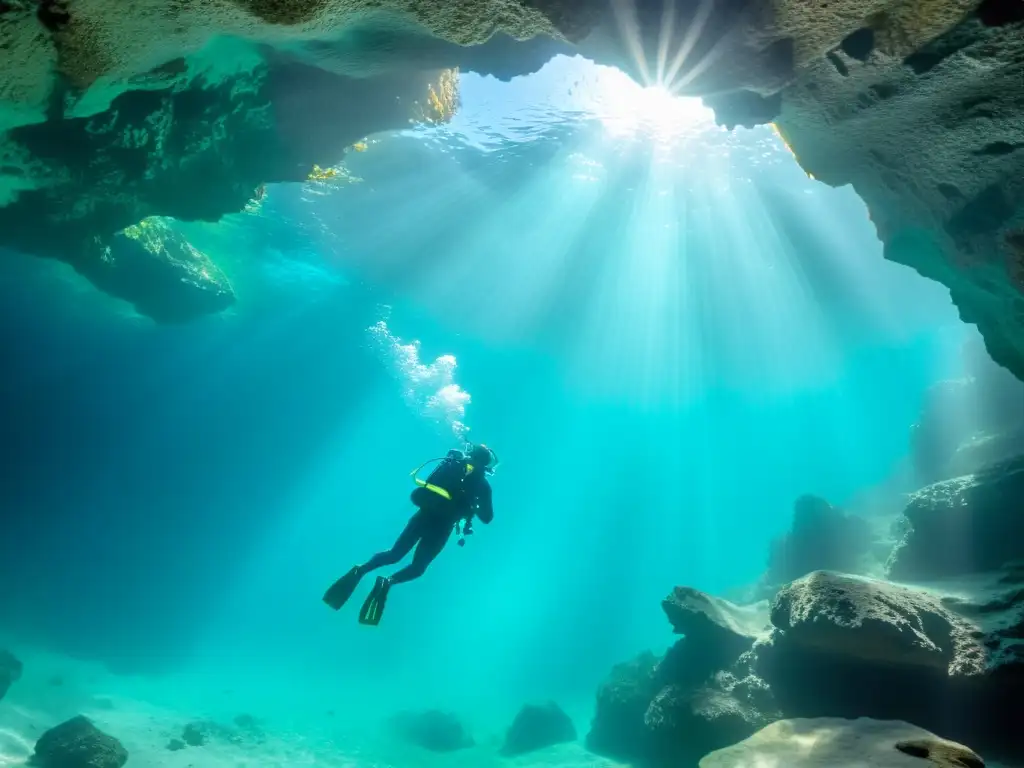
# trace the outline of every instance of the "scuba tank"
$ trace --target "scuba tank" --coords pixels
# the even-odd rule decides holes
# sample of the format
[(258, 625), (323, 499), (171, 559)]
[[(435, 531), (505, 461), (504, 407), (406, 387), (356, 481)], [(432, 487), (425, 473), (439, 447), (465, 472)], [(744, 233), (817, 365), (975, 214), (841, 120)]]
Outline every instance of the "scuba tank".
[[(415, 469), (411, 475), (417, 487), (411, 494), (411, 499), (414, 504), (421, 508), (437, 502), (437, 497), (458, 504), (466, 492), (465, 482), (477, 469), (471, 462), (471, 456), (477, 447), (467, 443), (467, 448), (464, 452), (457, 449), (450, 450), (445, 457), (428, 460)], [(473, 534), (472, 521), (476, 505), (472, 505), (465, 515), (454, 523), (454, 530), (459, 537), (458, 546), (465, 546), (465, 536)], [(497, 454), (485, 446), (478, 446), (488, 452), (490, 458), (482, 469), (484, 474), (491, 475), (498, 462)], [(419, 477), (419, 473), (427, 466), (436, 462), (437, 466), (432, 470), (425, 480)]]
[[(461, 489), (462, 482), (467, 474), (468, 461), (465, 455), (457, 449), (453, 449), (444, 457), (429, 460), (415, 469), (411, 474), (418, 488), (413, 493), (413, 501), (417, 504), (417, 497), (421, 500), (429, 499), (416, 491), (427, 491), (452, 502)], [(424, 480), (419, 477), (419, 473), (428, 465), (436, 462), (437, 465)]]

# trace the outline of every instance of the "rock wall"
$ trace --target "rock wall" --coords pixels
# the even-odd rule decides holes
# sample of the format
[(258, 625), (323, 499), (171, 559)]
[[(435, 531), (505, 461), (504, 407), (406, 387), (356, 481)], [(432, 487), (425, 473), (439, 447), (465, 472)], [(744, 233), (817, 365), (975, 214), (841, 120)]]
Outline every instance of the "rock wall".
[[(664, 81), (675, 92), (703, 97), (723, 126), (752, 125), (774, 121), (804, 169), (830, 186), (852, 185), (867, 204), (888, 257), (948, 286), (965, 322), (978, 324), (993, 358), (1024, 379), (1024, 119), (1024, 9), (1018, 0), (931, 0), (927, 3), (898, 0), (841, 0), (825, 3), (802, 0), (730, 0), (714, 3), (652, 1), (635, 4), (635, 11), (604, 16), (579, 46), (586, 55), (621, 67), (642, 82)], [(626, 45), (624, 27), (640, 45)]]
[[(936, 38), (913, 37), (884, 10), (863, 21), (862, 31), (808, 66), (785, 91), (777, 124), (804, 168), (816, 178), (834, 186), (851, 184), (866, 203), (888, 257), (948, 286), (964, 320), (978, 325), (993, 358), (1024, 379), (1024, 253), (1019, 246), (1024, 228), (1024, 34), (1024, 20), (998, 16), (995, 2), (960, 4), (978, 7)], [(1006, 0), (1006, 11), (1019, 4)]]
[[(167, 4), (156, 0), (134, 4), (132, 15), (107, 0), (41, 3), (16, 0), (0, 4), (0, 46), (6, 62), (19, 62), (0, 71), (0, 245), (68, 262), (99, 287), (125, 299), (158, 321), (177, 321), (220, 310), (233, 300), (222, 275), (186, 291), (173, 284), (194, 259), (163, 259), (163, 274), (145, 254), (137, 265), (122, 246), (117, 260), (102, 259), (119, 231), (152, 216), (211, 221), (242, 209), (270, 182), (304, 181), (314, 165), (330, 166), (342, 160), (346, 148), (371, 133), (407, 126), (410, 120), (441, 121), (450, 118), (458, 104), (457, 66), (462, 62), (507, 76), (534, 70), (567, 44), (540, 7), (501, 0), (472, 0), (456, 4), (325, 2), (264, 3), (221, 0)], [(553, 18), (568, 18), (560, 6), (548, 5)]]
[[(145, 0), (126, 15), (113, 0), (10, 0), (0, 5), (0, 48), (15, 65), (0, 70), (0, 243), (43, 255), (76, 254), (90, 237), (105, 239), (148, 216), (211, 219), (241, 209), (263, 182), (301, 180), (313, 163), (337, 163), (345, 145), (373, 131), (399, 126), (426, 103), (440, 70), (464, 65), (506, 77), (534, 70), (570, 43), (599, 62), (620, 66), (642, 83), (661, 81), (677, 93), (702, 96), (726, 126), (775, 122), (806, 170), (829, 185), (852, 184), (867, 204), (888, 257), (947, 285), (965, 320), (979, 325), (994, 359), (1024, 378), (1024, 11), (1019, 0), (844, 0), (824, 4), (807, 0), (730, 0), (709, 4), (697, 0), (590, 3), (579, 0), (472, 0), (435, 4), (401, 0), (302, 0), (271, 4), (249, 0), (167, 3)], [(236, 46), (215, 68), (207, 57), (212, 48)]]

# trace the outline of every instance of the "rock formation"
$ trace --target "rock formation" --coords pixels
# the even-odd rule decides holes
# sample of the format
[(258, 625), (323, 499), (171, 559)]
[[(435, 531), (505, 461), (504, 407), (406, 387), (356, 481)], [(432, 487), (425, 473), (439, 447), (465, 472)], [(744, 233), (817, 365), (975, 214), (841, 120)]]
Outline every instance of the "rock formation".
[(839, 657), (849, 663), (887, 666), (971, 677), (982, 673), (984, 653), (972, 635), (974, 627), (942, 606), (939, 599), (923, 592), (877, 580), (819, 571), (796, 581), (781, 590), (772, 605), (771, 618), (774, 631), (761, 650), (761, 661), (778, 656), (780, 667), (794, 658), (824, 654)]
[[(231, 294), (208, 285), (177, 286), (177, 272), (190, 272), (191, 254), (179, 262), (172, 247), (159, 265), (143, 254), (140, 268), (127, 252), (110, 262), (101, 259), (115, 233), (150, 216), (212, 221), (243, 208), (270, 181), (304, 181), (315, 164), (327, 166), (340, 162), (346, 147), (375, 132), (405, 127), (412, 120), (434, 122), (449, 119), (458, 102), (457, 66), (509, 76), (535, 70), (567, 43), (541, 9), (502, 0), (475, 2), (466, 8), (407, 3), (381, 4), (336, 0), (272, 5), (242, 0), (170, 4), (152, 0), (134, 5), (132, 15), (110, 0), (40, 2), (13, 0), (0, 5), (0, 46), (9, 65), (0, 72), (0, 245), (67, 261), (103, 289), (134, 303), (139, 311), (161, 321), (185, 319), (224, 308)], [(570, 32), (576, 20), (551, 10)]]
[(570, 717), (555, 703), (549, 702), (542, 705), (527, 705), (520, 710), (508, 731), (501, 751), (504, 756), (515, 756), (558, 744), (575, 741), (577, 736), (575, 727)]
[(37, 741), (32, 763), (40, 768), (123, 768), (128, 759), (128, 753), (117, 739), (102, 732), (89, 720), (83, 716), (77, 716), (45, 732)]
[(777, 716), (768, 688), (750, 669), (748, 654), (744, 654), (767, 624), (767, 604), (743, 607), (689, 588), (677, 588), (662, 604), (675, 630), (686, 635), (660, 660), (646, 653), (631, 663), (616, 666), (611, 677), (599, 690), (596, 714), (586, 743), (591, 750), (620, 759), (656, 765), (693, 765), (703, 754), (748, 736)]
[(839, 766), (871, 766), (878, 768), (984, 768), (984, 761), (968, 747), (941, 738), (916, 726), (901, 721), (883, 721), (861, 718), (854, 720), (821, 718), (782, 720), (773, 723), (742, 742), (710, 754), (700, 761), (700, 768), (750, 768), (754, 766), (784, 766), (788, 768), (835, 768)]
[(1024, 573), (1009, 571), (923, 590), (855, 576), (816, 572), (782, 589), (772, 606), (772, 634), (752, 647), (753, 668), (768, 684), (780, 708), (788, 717), (868, 717), (905, 720), (975, 746), (989, 755), (1018, 759), (1022, 756), (1015, 705), (1024, 679), (1024, 657), (1016, 637), (1024, 628)]
[(1024, 455), (992, 465), (974, 474), (930, 485), (913, 494), (903, 513), (903, 535), (891, 555), (887, 566), (889, 577), (902, 581), (919, 581), (993, 570), (1024, 557)]
[(474, 741), (458, 718), (453, 714), (437, 710), (429, 710), (421, 712), (402, 712), (391, 719), (390, 725), (399, 737), (406, 741), (429, 751), (443, 753), (455, 751), (473, 746)]
[[(453, 109), (457, 90), (448, 71), (461, 66), (506, 77), (534, 70), (571, 43), (599, 62), (620, 66), (644, 83), (661, 76), (675, 92), (703, 96), (725, 125), (776, 122), (806, 171), (830, 185), (852, 184), (867, 203), (888, 256), (948, 285), (966, 321), (978, 324), (996, 361), (1024, 376), (1024, 140), (1022, 64), (1024, 17), (1018, 0), (936, 0), (923, 7), (894, 0), (844, 0), (824, 5), (797, 0), (646, 2), (631, 6), (564, 0), (465, 0), (459, 3), (367, 2), (356, 0), (304, 0), (271, 4), (246, 0), (172, 3), (144, 0), (128, 15), (113, 0), (9, 0), (0, 6), (0, 48), (11, 63), (0, 72), (0, 244), (85, 265), (94, 264), (93, 238), (104, 244), (123, 228), (151, 216), (212, 220), (241, 209), (263, 183), (304, 179), (313, 164), (336, 164), (349, 144), (372, 132), (401, 126), (412, 117), (441, 119)], [(119, 293), (148, 313), (146, 296), (162, 292), (129, 276), (115, 280)], [(166, 315), (186, 318), (222, 306), (202, 295)], [(657, 54), (667, 49), (670, 65), (658, 69)]]
[(0, 699), (3, 699), (11, 685), (20, 678), (23, 670), (23, 665), (13, 654), (6, 650), (0, 649)]
[(628, 662), (617, 664), (612, 670), (608, 679), (601, 684), (597, 693), (596, 711), (586, 741), (587, 747), (595, 752), (626, 761), (644, 757), (646, 750), (647, 731), (644, 721), (646, 711), (658, 690), (657, 672), (659, 659), (652, 652), (645, 652)]
[(978, 325), (993, 358), (1024, 379), (1024, 264), (1019, 244), (1024, 225), (1024, 127), (1021, 115), (1024, 93), (1021, 58), (1024, 47), (1024, 17), (1017, 3), (1003, 0), (949, 0), (924, 7), (894, 3), (829, 5), (829, 17), (839, 22), (844, 10), (853, 11), (828, 51), (808, 64), (784, 91), (777, 124), (804, 168), (817, 179), (834, 186), (851, 184), (866, 203), (888, 257), (948, 286), (964, 320)]
[(778, 585), (791, 581), (816, 570), (834, 570), (853, 573), (863, 572), (867, 568), (866, 559), (871, 550), (873, 537), (870, 525), (863, 518), (848, 514), (819, 497), (804, 495), (795, 502), (791, 531), (772, 545), (765, 582), (770, 585)]
[(662, 604), (676, 629), (686, 635), (660, 660), (648, 653), (631, 663), (618, 666), (599, 691), (596, 715), (586, 742), (592, 750), (620, 759), (677, 768), (694, 765), (704, 754), (740, 741), (777, 718), (870, 718), (905, 721), (968, 744), (997, 759), (1020, 760), (1024, 754), (1019, 738), (1019, 702), (1024, 686), (1024, 563), (985, 573), (977, 572), (920, 587), (819, 570), (780, 588), (767, 614), (764, 603), (742, 607), (691, 589), (679, 588)]

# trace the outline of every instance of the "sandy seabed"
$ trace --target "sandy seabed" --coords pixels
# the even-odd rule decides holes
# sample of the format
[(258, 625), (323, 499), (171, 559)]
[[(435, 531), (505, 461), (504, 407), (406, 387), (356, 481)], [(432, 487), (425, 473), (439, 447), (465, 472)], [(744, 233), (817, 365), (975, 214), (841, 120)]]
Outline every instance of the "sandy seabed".
[[(28, 764), (36, 741), (46, 730), (74, 716), (84, 715), (103, 731), (117, 738), (129, 752), (128, 768), (271, 768), (313, 765), (335, 768), (490, 768), (614, 768), (619, 764), (589, 753), (579, 744), (565, 744), (509, 760), (498, 755), (502, 733), (474, 733), (476, 747), (440, 755), (397, 741), (381, 723), (355, 722), (342, 711), (315, 704), (302, 713), (289, 704), (270, 712), (267, 703), (245, 706), (246, 697), (222, 682), (174, 677), (149, 678), (114, 675), (102, 666), (16, 645), (8, 646), (24, 664), (24, 673), (0, 702), (0, 768), (15, 768)], [(181, 740), (186, 725), (200, 720), (225, 726), (225, 736), (211, 735), (202, 746), (168, 749), (173, 740)], [(239, 727), (234, 720), (244, 714), (257, 727)]]

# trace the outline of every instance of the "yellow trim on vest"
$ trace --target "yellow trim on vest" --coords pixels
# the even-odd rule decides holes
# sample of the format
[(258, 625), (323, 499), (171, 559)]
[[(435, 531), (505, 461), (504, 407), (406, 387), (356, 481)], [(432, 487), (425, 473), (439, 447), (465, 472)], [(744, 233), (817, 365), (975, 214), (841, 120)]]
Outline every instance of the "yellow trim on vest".
[(426, 482), (417, 478), (416, 479), (416, 484), (441, 496), (451, 501), (451, 497), (448, 491), (438, 486)]
[[(437, 494), (448, 500), (451, 500), (451, 494), (445, 489), (422, 480), (417, 476), (426, 464), (431, 462), (426, 462), (412, 471), (411, 475), (417, 485)], [(466, 475), (471, 474), (474, 470), (474, 466), (466, 463)]]

